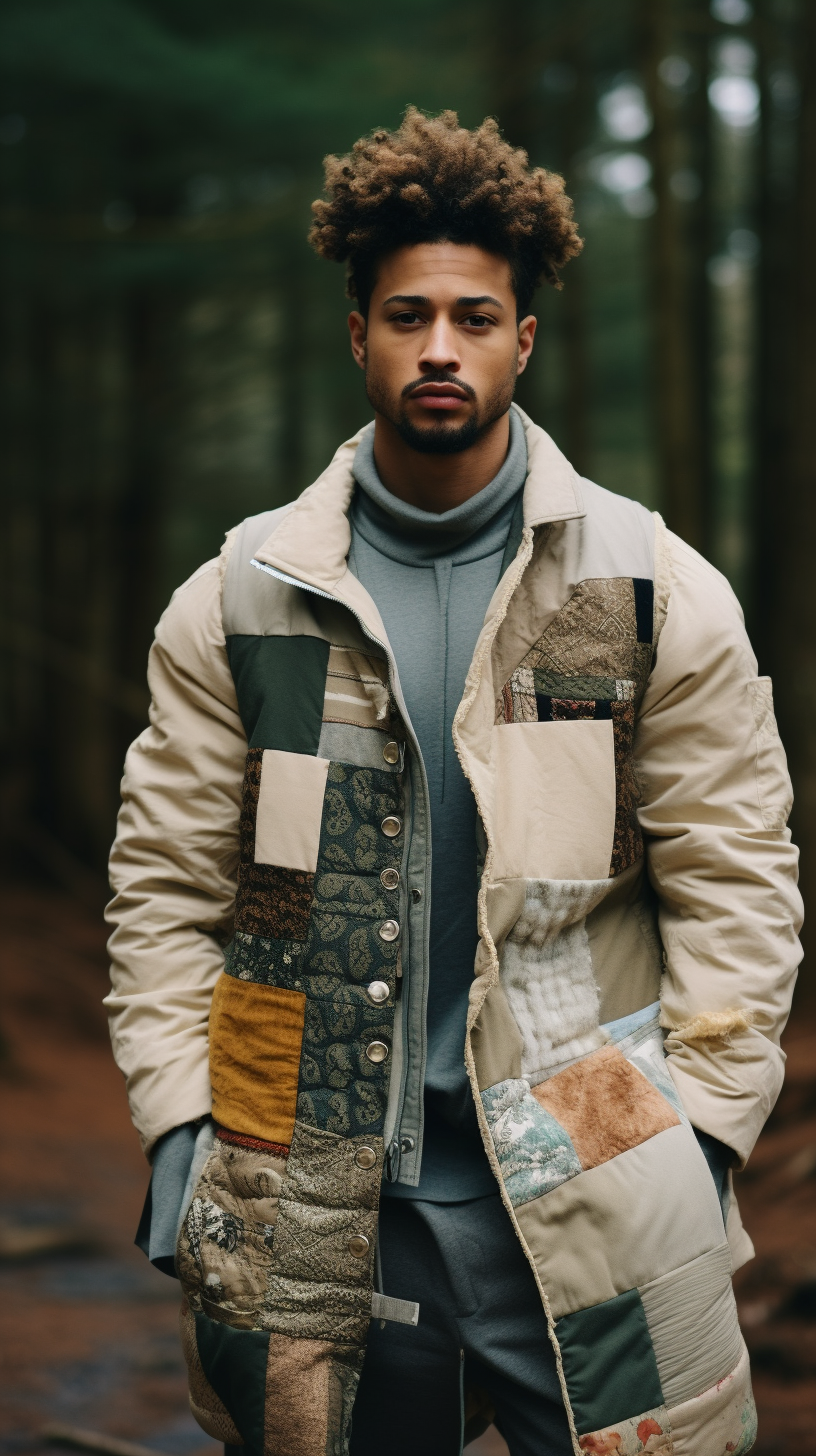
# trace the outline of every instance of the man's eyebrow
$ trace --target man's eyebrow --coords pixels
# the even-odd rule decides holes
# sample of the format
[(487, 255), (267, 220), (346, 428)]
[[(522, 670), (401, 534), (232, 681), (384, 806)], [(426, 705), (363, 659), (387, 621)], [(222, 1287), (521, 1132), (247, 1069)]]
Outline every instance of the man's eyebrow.
[[(417, 307), (428, 306), (431, 301), (427, 296), (419, 295), (392, 295), (383, 302), (383, 307), (395, 303), (403, 304)], [(456, 301), (456, 307), (475, 307), (485, 304), (492, 304), (502, 310), (503, 306), (500, 301), (489, 295), (459, 297)]]
[(492, 304), (499, 308), (504, 308), (498, 299), (488, 295), (471, 297), (459, 297), (456, 301), (457, 306), (462, 307), (475, 307), (484, 304)]

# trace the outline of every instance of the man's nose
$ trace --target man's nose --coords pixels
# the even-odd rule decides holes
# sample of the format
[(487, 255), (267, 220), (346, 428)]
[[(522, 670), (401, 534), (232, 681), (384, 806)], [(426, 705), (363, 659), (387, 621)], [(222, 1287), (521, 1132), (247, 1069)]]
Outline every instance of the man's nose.
[(445, 370), (455, 373), (461, 368), (461, 361), (455, 327), (446, 318), (439, 318), (432, 325), (425, 338), (419, 361), (420, 368), (426, 371), (437, 370)]

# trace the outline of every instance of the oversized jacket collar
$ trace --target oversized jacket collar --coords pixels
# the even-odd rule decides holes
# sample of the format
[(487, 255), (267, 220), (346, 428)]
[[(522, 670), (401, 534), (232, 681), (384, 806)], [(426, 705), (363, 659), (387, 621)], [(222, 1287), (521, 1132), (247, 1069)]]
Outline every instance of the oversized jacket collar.
[[(373, 601), (347, 567), (351, 536), (348, 514), (355, 486), (351, 467), (362, 430), (338, 449), (328, 467), (282, 516), (276, 528), (254, 555), (257, 562), (348, 604), (377, 638), (384, 637), (383, 625)], [(528, 472), (524, 489), (524, 527), (532, 527), (579, 518), (585, 514), (579, 476), (549, 435), (519, 410), (525, 432), (528, 455)]]

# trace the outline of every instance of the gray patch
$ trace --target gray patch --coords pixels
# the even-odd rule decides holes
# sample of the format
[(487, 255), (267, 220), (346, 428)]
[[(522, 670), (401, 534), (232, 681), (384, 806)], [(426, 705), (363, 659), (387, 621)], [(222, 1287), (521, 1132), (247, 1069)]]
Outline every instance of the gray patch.
[(395, 775), (401, 771), (399, 762), (393, 765), (387, 764), (383, 757), (383, 747), (393, 740), (393, 735), (380, 729), (349, 724), (323, 721), (318, 750), (318, 757), (361, 767), (388, 771)]

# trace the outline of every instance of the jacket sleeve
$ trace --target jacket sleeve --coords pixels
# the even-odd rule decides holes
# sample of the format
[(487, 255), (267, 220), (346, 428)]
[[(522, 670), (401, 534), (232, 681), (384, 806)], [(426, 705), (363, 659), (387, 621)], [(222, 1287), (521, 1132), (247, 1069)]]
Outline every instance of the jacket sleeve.
[(110, 940), (112, 990), (107, 998), (114, 1055), (126, 1079), (132, 1116), (147, 1153), (164, 1132), (210, 1113), (211, 1099), (208, 1064), (208, 1015), (213, 988), (224, 962), (222, 947), (231, 935), (237, 874), (239, 817), (246, 742), (238, 711), (221, 623), (222, 557), (202, 567), (174, 596), (158, 627), (149, 660), (150, 724), (128, 751), (122, 788), (122, 804), (110, 864), (113, 898), (106, 913), (113, 930)]
[(797, 938), (803, 912), (797, 885), (797, 854), (786, 825), (791, 803), (790, 780), (773, 713), (770, 680), (759, 676), (738, 603), (725, 579), (681, 540), (669, 534), (671, 577), (668, 607), (642, 709), (635, 749), (642, 796), (641, 820), (651, 881), (658, 897), (665, 970), (661, 998), (668, 1063), (688, 1116), (696, 1127), (727, 1144), (745, 1162), (781, 1088), (784, 1058), (778, 1043), (788, 1015), (801, 949)]

